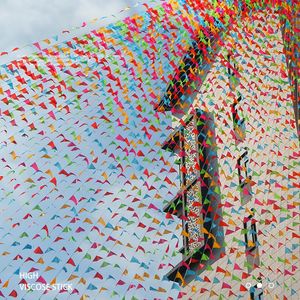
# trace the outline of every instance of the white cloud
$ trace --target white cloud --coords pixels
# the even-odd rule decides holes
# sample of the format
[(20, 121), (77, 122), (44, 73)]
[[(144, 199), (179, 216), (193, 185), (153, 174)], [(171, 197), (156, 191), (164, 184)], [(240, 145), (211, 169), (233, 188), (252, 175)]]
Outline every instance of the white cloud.
[(131, 0), (114, 0), (112, 1), (102, 0), (16, 0), (0, 0), (0, 26), (1, 30), (0, 43), (0, 52), (10, 50), (16, 47), (20, 47), (55, 35), (61, 33), (64, 29), (69, 29), (76, 26), (80, 26), (83, 22), (102, 17), (109, 16), (113, 14), (118, 15), (119, 11), (127, 7), (133, 7), (137, 1)]

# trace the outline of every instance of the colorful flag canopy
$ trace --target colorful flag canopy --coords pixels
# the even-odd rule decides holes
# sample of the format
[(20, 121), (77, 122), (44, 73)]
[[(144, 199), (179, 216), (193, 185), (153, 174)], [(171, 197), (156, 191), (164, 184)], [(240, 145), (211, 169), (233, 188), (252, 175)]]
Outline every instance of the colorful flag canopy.
[[(144, 4), (145, 12), (57, 43), (56, 38), (34, 43), (35, 52), (0, 65), (0, 115), (1, 119), (0, 164), (0, 298), (7, 299), (148, 299), (175, 299), (186, 296), (179, 285), (165, 278), (166, 273), (181, 260), (181, 222), (165, 214), (162, 209), (168, 201), (175, 197), (180, 187), (178, 169), (171, 154), (160, 148), (172, 132), (172, 113), (159, 112), (154, 109), (164, 96), (169, 84), (178, 70), (183, 58), (193, 41), (209, 27), (221, 47), (220, 34), (236, 21), (260, 9), (262, 5), (275, 6), (286, 23), (286, 30), (294, 30), (291, 24), (297, 1), (163, 1), (154, 8)], [(266, 159), (267, 174), (271, 177), (261, 179), (257, 173), (257, 191), (266, 187), (265, 183), (285, 191), (284, 196), (275, 195), (256, 205), (284, 212), (287, 219), (293, 219), (291, 227), (281, 228), (282, 238), (288, 235), (289, 243), (278, 241), (284, 248), (285, 257), (278, 256), (275, 250), (280, 245), (270, 245), (272, 259), (280, 264), (279, 272), (291, 280), (298, 269), (299, 252), (299, 149), (295, 133), (289, 146), (291, 155), (284, 158), (290, 162), (281, 166), (289, 170), (288, 177), (272, 170)], [(242, 298), (246, 291), (242, 281), (233, 274), (212, 264), (211, 269), (216, 275), (209, 288), (198, 289), (191, 285), (193, 292), (203, 294), (203, 300), (215, 296), (225, 299), (231, 297), (231, 280), (239, 283)], [(25, 291), (23, 284), (50, 285), (68, 284), (72, 289), (40, 290)], [(223, 205), (231, 208), (231, 214), (241, 214), (241, 208), (230, 205), (230, 189), (225, 188), (222, 195)], [(296, 124), (290, 116), (277, 134), (291, 133)], [(231, 222), (228, 214), (228, 223), (223, 223), (227, 235), (239, 226)], [(267, 221), (279, 226), (282, 221), (269, 212)], [(287, 80), (286, 73), (276, 70), (279, 84)], [(297, 292), (287, 283), (286, 299)], [(195, 283), (208, 281), (204, 274), (195, 278)], [(25, 278), (23, 273), (38, 273), (38, 278)], [(296, 35), (290, 35), (290, 44), (297, 45)], [(264, 32), (266, 43), (272, 34), (267, 28)], [(267, 48), (255, 50), (262, 55), (268, 55)], [(222, 290), (214, 291), (214, 285), (222, 282)], [(230, 153), (229, 149), (221, 157), (225, 162)], [(261, 99), (253, 99), (252, 111)], [(273, 149), (275, 155), (282, 156), (281, 149)], [(222, 114), (222, 103), (214, 108)], [(253, 71), (260, 67), (252, 60)], [(262, 147), (266, 146), (262, 140), (256, 140)], [(274, 112), (274, 120), (281, 117)], [(225, 76), (220, 69), (219, 77)]]

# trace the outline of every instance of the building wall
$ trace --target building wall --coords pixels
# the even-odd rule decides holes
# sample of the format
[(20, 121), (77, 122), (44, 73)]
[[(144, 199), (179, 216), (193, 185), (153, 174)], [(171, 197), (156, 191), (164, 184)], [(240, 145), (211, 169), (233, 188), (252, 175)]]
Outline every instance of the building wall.
[[(214, 114), (218, 152), (219, 172), (221, 184), (225, 238), (225, 255), (212, 265), (212, 270), (205, 270), (193, 281), (183, 288), (183, 299), (247, 299), (251, 296), (246, 286), (257, 284), (257, 277), (261, 277), (265, 299), (299, 299), (300, 291), (300, 273), (296, 263), (299, 259), (299, 213), (297, 209), (299, 202), (299, 146), (294, 118), (293, 105), (291, 98), (291, 87), (289, 83), (286, 62), (283, 52), (283, 45), (279, 19), (275, 11), (267, 10), (263, 12), (257, 12), (250, 17), (236, 23), (225, 38), (225, 45), (218, 54), (216, 60), (205, 81), (201, 86), (192, 106)], [(257, 222), (260, 267), (248, 272), (243, 233), (243, 219), (249, 215), (251, 207), (255, 209), (255, 218)], [(249, 202), (242, 206), (241, 194), (238, 188), (239, 182), (236, 164), (244, 146), (249, 147), (249, 167), (252, 177), (251, 188), (253, 193)], [(238, 90), (242, 96), (240, 108), (245, 118), (245, 140), (239, 143), (235, 143), (231, 107)], [(227, 66), (226, 58), (231, 50), (241, 79), (235, 90), (229, 87), (229, 80), (226, 74)]]

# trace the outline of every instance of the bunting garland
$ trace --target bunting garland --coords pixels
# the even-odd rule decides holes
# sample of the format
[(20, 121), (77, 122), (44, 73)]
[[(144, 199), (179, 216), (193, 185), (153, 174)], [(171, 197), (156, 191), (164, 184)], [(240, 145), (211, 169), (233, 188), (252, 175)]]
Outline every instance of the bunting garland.
[[(35, 52), (0, 65), (1, 170), (0, 177), (0, 298), (7, 299), (98, 299), (226, 299), (248, 297), (247, 283), (258, 280), (249, 269), (253, 264), (247, 260), (243, 266), (239, 264), (245, 248), (243, 223), (254, 220), (257, 224), (263, 260), (259, 262), (259, 274), (267, 285), (264, 293), (278, 299), (297, 299), (299, 295), (299, 219), (300, 179), (298, 127), (294, 117), (299, 105), (296, 98), (299, 75), (299, 28), (294, 18), (300, 3), (296, 1), (163, 1), (155, 7), (144, 5), (146, 13), (129, 17), (58, 43), (56, 38), (34, 43)], [(178, 128), (173, 129), (174, 115), (183, 111), (193, 113), (197, 108), (202, 110), (196, 126), (204, 126), (213, 119), (207, 112), (214, 112), (215, 132), (208, 130), (201, 144), (202, 155), (216, 144), (218, 149), (209, 151), (211, 161), (218, 157), (219, 180), (199, 165), (195, 166), (203, 176), (202, 187), (209, 184), (208, 193), (220, 197), (217, 234), (205, 229), (204, 223), (212, 220), (198, 218), (202, 205), (190, 198), (188, 220), (198, 220), (194, 230), (200, 230), (213, 241), (199, 259), (189, 258), (189, 264), (182, 260), (182, 237), (191, 238), (178, 217), (164, 209), (171, 199), (182, 197), (178, 193), (182, 188), (178, 165), (184, 154), (176, 158), (173, 153), (163, 150), (166, 141), (173, 136), (173, 149), (178, 142), (173, 130), (187, 131), (188, 119), (184, 116), (178, 120)], [(234, 138), (236, 125), (240, 120), (233, 110), (239, 106), (239, 96), (249, 100), (241, 109), (248, 126), (239, 132), (240, 140), (246, 133), (249, 144), (243, 151), (251, 155), (251, 177), (243, 187), (238, 181), (245, 168), (233, 165), (241, 148)], [(166, 276), (179, 264), (186, 265), (186, 275), (195, 278), (184, 287), (176, 283), (187, 279), (179, 271), (172, 282)], [(240, 195), (252, 198), (256, 211), (254, 219), (243, 219), (253, 213), (239, 199)], [(222, 249), (222, 265), (213, 262), (213, 249)], [(195, 149), (187, 147), (184, 152), (193, 157)], [(193, 263), (206, 270), (199, 272), (190, 267)], [(195, 247), (202, 243), (192, 236)], [(168, 108), (170, 112), (159, 109), (158, 104)], [(283, 25), (282, 41), (277, 40)], [(264, 270), (273, 277), (264, 278)], [(211, 43), (207, 36), (213, 36), (215, 43)], [(181, 172), (187, 174), (189, 169), (180, 168)]]

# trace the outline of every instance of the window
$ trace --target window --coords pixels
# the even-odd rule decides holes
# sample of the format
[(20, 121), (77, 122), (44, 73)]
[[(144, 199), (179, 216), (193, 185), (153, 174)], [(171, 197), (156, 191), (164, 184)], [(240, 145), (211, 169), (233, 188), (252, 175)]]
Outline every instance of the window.
[(236, 125), (241, 126), (241, 125), (244, 121), (244, 118), (239, 117), (238, 110), (239, 103), (241, 102), (242, 98), (241, 94), (238, 92), (237, 91), (238, 96), (234, 103), (233, 103), (232, 107), (232, 111), (234, 126), (235, 127)]
[(242, 96), (240, 92), (236, 90), (236, 89), (239, 84), (239, 79), (237, 75), (238, 68), (236, 62), (232, 59), (231, 55), (227, 55), (228, 64), (227, 65), (227, 71), (229, 79), (229, 84), (231, 89), (235, 95), (235, 98), (233, 103), (231, 107), (233, 123), (233, 128), (235, 133), (236, 141), (237, 142), (241, 142), (245, 137), (245, 119), (242, 115), (242, 111), (241, 108), (240, 103), (242, 100)]
[(237, 64), (232, 57), (232, 55), (228, 54), (227, 57), (227, 72), (228, 74), (230, 87), (231, 87), (234, 91), (236, 87), (239, 83), (239, 79), (238, 76), (236, 76), (238, 69)]
[(245, 130), (245, 119), (242, 115), (242, 113), (240, 105), (242, 98), (241, 94), (238, 92), (237, 91), (238, 96), (234, 103), (232, 105), (232, 112), (233, 126), (235, 133), (236, 137), (242, 140), (245, 136), (244, 132)]
[(227, 72), (229, 76), (229, 81), (233, 75), (234, 77), (234, 69), (236, 69), (237, 65), (236, 67), (236, 63), (233, 63), (233, 66), (231, 66), (232, 58), (231, 60), (231, 56), (229, 53), (227, 56), (228, 65), (227, 66)]
[(248, 166), (249, 162), (248, 153), (248, 149), (246, 146), (244, 149), (244, 152), (238, 160), (237, 162), (238, 166), (237, 165), (238, 169), (239, 183), (241, 188), (246, 187), (244, 186), (248, 184), (246, 183), (250, 183), (252, 177), (249, 174)]
[(256, 220), (253, 218), (254, 214), (254, 213), (245, 218), (244, 221), (244, 231), (246, 250), (246, 254), (250, 252), (253, 252), (257, 247), (257, 241), (258, 241), (257, 237)]

